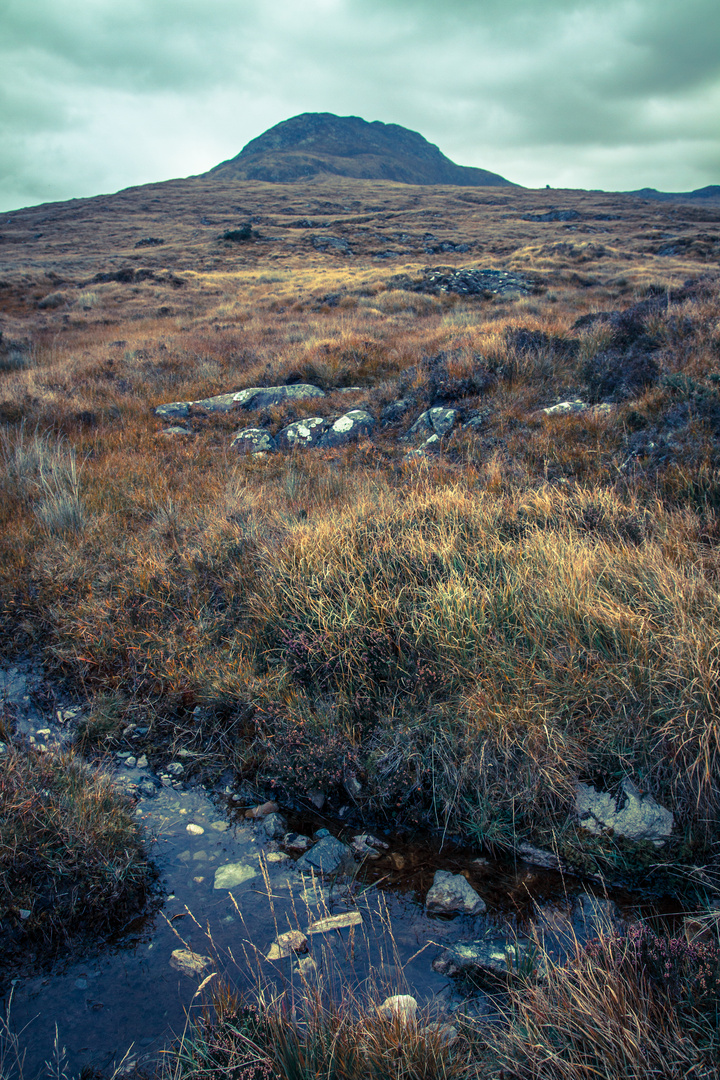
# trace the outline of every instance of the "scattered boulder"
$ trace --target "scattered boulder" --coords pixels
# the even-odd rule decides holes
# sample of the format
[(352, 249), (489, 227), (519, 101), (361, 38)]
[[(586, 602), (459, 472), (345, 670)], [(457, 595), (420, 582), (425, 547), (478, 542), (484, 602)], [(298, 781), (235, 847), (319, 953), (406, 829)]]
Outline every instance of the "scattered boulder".
[(349, 847), (333, 836), (327, 836), (322, 839), (296, 861), (296, 867), (299, 871), (307, 873), (314, 872), (325, 876), (334, 874), (353, 862), (352, 852)]
[(440, 266), (423, 268), (421, 280), (414, 279), (406, 274), (397, 275), (388, 282), (388, 290), (399, 289), (436, 295), (444, 293), (453, 293), (464, 296), (473, 295), (488, 297), (495, 295), (516, 296), (529, 294), (533, 287), (529, 279), (522, 275), (503, 271), (470, 267), (460, 268)]
[(417, 1019), (418, 1003), (412, 995), (395, 995), (385, 999), (377, 1009), (379, 1015), (391, 1021), (398, 1021), (406, 1025), (414, 1025)]
[(578, 219), (581, 216), (579, 212), (573, 209), (555, 209), (542, 213), (527, 213), (522, 216), (522, 220), (537, 222), (564, 222)]
[(318, 445), (322, 447), (335, 447), (345, 445), (371, 434), (375, 424), (373, 417), (364, 410), (356, 409), (348, 412), (335, 421), (329, 429), (324, 433), (319, 441)]
[(437, 434), (433, 434), (418, 447), (410, 450), (406, 456), (409, 458), (416, 457), (423, 457), (429, 453), (436, 453), (440, 451), (442, 447), (441, 439)]
[(186, 427), (175, 425), (162, 429), (161, 434), (166, 437), (181, 436), (189, 436), (193, 435), (192, 430)]
[(271, 434), (263, 428), (249, 428), (238, 431), (233, 437), (230, 444), (232, 448), (244, 454), (266, 453), (275, 451), (277, 447), (276, 443)]
[(486, 910), (486, 904), (463, 875), (441, 870), (435, 872), (433, 884), (426, 897), (425, 906), (428, 913), (439, 914), (452, 914), (459, 913), (473, 915), (480, 914)]
[(288, 451), (298, 447), (305, 448), (317, 446), (328, 425), (328, 421), (321, 417), (312, 417), (302, 420), (298, 420), (284, 428), (275, 436), (275, 443), (279, 449)]
[(616, 794), (598, 791), (592, 786), (582, 783), (576, 784), (576, 811), (581, 826), (589, 832), (600, 836), (605, 830), (612, 830), (614, 834), (635, 842), (650, 841), (657, 846), (663, 846), (675, 826), (673, 813), (656, 802), (650, 794), (642, 795), (630, 778), (625, 778), (620, 785), (620, 791)]

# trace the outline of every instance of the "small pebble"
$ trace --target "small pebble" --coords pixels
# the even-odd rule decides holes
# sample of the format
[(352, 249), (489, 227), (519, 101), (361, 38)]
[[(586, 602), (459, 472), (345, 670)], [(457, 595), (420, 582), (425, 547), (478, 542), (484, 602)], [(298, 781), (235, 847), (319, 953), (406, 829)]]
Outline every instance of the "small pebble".
[(203, 827), (194, 823), (189, 823), (186, 827), (187, 832), (193, 835), (202, 835), (205, 831)]
[(137, 759), (132, 755), (125, 759), (125, 767), (129, 769), (136, 767)]
[(148, 767), (148, 759), (145, 753), (141, 755), (141, 756), (137, 758), (137, 767), (142, 769)]
[(215, 821), (210, 824), (210, 828), (218, 832), (223, 832), (228, 830), (230, 826), (227, 821)]

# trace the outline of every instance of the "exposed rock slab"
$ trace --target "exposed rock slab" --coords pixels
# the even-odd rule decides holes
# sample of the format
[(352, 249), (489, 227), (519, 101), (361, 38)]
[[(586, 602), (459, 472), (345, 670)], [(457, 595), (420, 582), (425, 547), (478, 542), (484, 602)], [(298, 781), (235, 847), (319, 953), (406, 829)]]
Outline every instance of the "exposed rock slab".
[(414, 1025), (417, 1019), (418, 1003), (412, 995), (395, 995), (385, 999), (377, 1009), (379, 1015), (391, 1021), (397, 1020), (406, 1025)]
[(360, 912), (356, 910), (337, 914), (338, 915), (328, 916), (315, 921), (308, 926), (307, 932), (309, 934), (327, 933), (332, 931), (351, 927), (362, 924), (363, 920)]
[(183, 402), (166, 403), (156, 407), (153, 412), (160, 417), (188, 417), (192, 411), (213, 412), (228, 412), (238, 408), (251, 409), (261, 409), (291, 401), (303, 400), (309, 398), (326, 396), (324, 391), (318, 387), (310, 384), (296, 384), (287, 386), (259, 387), (248, 388), (238, 391), (222, 393), (209, 398)]
[(305, 953), (308, 947), (307, 936), (299, 930), (292, 930), (279, 935), (276, 940), (271, 946), (266, 957), (267, 960), (272, 961), (289, 957), (294, 954)]

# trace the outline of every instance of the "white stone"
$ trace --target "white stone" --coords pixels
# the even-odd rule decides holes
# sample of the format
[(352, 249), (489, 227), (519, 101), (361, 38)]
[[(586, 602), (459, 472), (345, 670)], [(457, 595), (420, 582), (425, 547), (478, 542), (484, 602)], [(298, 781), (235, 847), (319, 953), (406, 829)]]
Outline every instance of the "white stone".
[(310, 924), (307, 929), (307, 934), (327, 933), (333, 930), (346, 928), (362, 924), (363, 920), (359, 911), (356, 910), (322, 918)]
[(192, 835), (202, 835), (205, 831), (203, 827), (194, 823), (189, 823), (186, 827), (186, 831)]
[(220, 867), (216, 871), (214, 881), (214, 889), (231, 889), (247, 881), (251, 880), (257, 876), (256, 870), (252, 867), (246, 864), (238, 862), (239, 863), (230, 863)]
[(417, 1000), (410, 995), (395, 995), (385, 999), (382, 1004), (378, 1007), (378, 1014), (389, 1020), (399, 1020), (402, 1024), (410, 1025), (416, 1022), (418, 1006)]

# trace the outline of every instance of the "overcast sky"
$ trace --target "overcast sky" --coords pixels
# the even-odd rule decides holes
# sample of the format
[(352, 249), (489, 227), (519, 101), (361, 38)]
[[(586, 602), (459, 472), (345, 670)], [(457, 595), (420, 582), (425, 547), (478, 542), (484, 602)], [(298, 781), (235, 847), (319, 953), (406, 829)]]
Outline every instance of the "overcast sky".
[(244, 144), (277, 122), (305, 111), (323, 111), (397, 123), (418, 131), (459, 164), (485, 167), (523, 185), (624, 190), (645, 186), (684, 191), (720, 181), (720, 0), (0, 0), (0, 209), (113, 191), (127, 186), (199, 173), (238, 153)]

